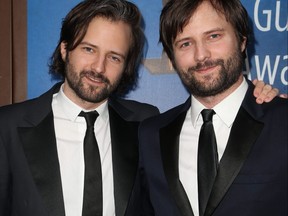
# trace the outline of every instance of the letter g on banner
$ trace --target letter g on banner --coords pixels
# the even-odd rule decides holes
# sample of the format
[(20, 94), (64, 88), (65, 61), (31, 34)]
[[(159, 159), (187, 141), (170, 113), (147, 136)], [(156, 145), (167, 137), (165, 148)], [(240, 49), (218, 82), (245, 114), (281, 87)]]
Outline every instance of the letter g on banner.
[[(275, 14), (273, 13), (273, 9), (267, 10), (263, 10), (262, 12), (265, 16), (266, 14), (266, 20), (261, 20), (263, 21), (262, 26), (259, 19), (260, 11), (260, 4), (262, 3), (261, 0), (256, 0), (254, 10), (254, 19), (256, 27), (261, 31), (266, 32), (266, 31), (270, 31), (272, 27), (272, 19), (275, 18), (275, 29), (280, 32), (287, 31), (288, 29), (288, 22), (285, 23), (283, 27), (281, 27), (280, 20), (281, 22), (280, 16), (281, 18), (281, 4), (283, 4), (287, 9), (287, 2), (286, 0), (286, 6), (284, 1), (284, 3), (279, 0), (277, 1), (275, 1)], [(288, 16), (283, 16), (286, 17)]]

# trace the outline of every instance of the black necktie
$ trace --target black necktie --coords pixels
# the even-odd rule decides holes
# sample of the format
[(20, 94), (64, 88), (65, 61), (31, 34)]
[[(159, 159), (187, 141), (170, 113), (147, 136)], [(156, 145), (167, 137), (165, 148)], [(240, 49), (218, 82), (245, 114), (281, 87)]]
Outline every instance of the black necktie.
[(203, 124), (201, 128), (199, 139), (198, 152), (198, 184), (199, 206), (199, 215), (202, 216), (204, 215), (207, 204), (211, 191), (217, 173), (218, 161), (218, 157), (216, 140), (213, 126), (212, 122), (212, 118), (215, 113), (213, 109), (205, 109), (201, 112), (203, 120)]
[(102, 184), (101, 163), (99, 151), (97, 142), (95, 137), (94, 130), (94, 124), (99, 114), (95, 111), (91, 112), (82, 112), (78, 115), (84, 117), (87, 124), (87, 128), (86, 133), (84, 139), (84, 153), (85, 167), (84, 186), (83, 205), (82, 212), (82, 216), (102, 216)]

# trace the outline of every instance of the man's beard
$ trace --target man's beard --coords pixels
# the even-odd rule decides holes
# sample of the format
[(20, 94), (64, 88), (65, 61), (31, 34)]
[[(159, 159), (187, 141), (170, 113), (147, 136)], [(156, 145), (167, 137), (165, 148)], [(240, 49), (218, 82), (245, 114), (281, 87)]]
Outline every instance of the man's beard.
[[(67, 82), (70, 87), (75, 93), (79, 98), (85, 101), (93, 103), (97, 103), (101, 102), (109, 97), (117, 87), (120, 81), (120, 79), (113, 83), (111, 83), (109, 79), (100, 73), (95, 72), (90, 70), (82, 70), (79, 74), (76, 70), (75, 72), (75, 67), (70, 63), (68, 59), (66, 59), (66, 65), (65, 69), (66, 77)], [(102, 82), (103, 87), (90, 85), (83, 83), (82, 79), (85, 78), (83, 77), (94, 79), (96, 79)]]
[[(225, 61), (222, 59), (212, 60), (208, 60), (203, 63), (199, 63), (195, 66), (188, 68), (188, 71), (185, 71), (177, 69), (179, 75), (183, 83), (190, 92), (191, 94), (196, 96), (203, 97), (214, 96), (223, 92), (229, 88), (238, 81), (239, 77), (242, 73), (243, 66), (242, 57), (242, 53), (238, 49), (232, 56)], [(204, 81), (199, 81), (195, 75), (195, 71), (207, 67), (213, 67), (215, 66), (220, 66), (219, 74), (217, 78), (213, 78), (213, 75), (209, 75), (204, 76)]]

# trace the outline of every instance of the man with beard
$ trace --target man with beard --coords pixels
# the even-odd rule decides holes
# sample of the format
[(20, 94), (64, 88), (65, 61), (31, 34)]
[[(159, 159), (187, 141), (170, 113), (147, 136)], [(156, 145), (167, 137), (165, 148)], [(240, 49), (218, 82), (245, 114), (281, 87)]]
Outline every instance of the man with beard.
[[(191, 94), (190, 98), (183, 104), (155, 117), (143, 121), (139, 129), (140, 161), (139, 181), (143, 189), (141, 194), (143, 199), (141, 215), (190, 216), (212, 216), (243, 216), (254, 215), (269, 216), (273, 215), (282, 216), (287, 216), (287, 152), (288, 139), (287, 135), (288, 101), (282, 98), (275, 98), (269, 103), (260, 105), (256, 103), (253, 94), (253, 84), (242, 76), (242, 70), (249, 33), (247, 12), (239, 0), (184, 0), (180, 1), (170, 0), (162, 10), (160, 21), (160, 39), (167, 54), (183, 83)], [(144, 195), (150, 198), (145, 200)]]
[[(144, 35), (141, 28), (141, 16), (137, 8), (134, 4), (121, 0), (90, 0), (82, 2), (70, 11), (63, 22), (59, 43), (51, 59), (50, 70), (53, 76), (62, 76), (65, 82), (57, 84), (50, 90), (38, 98), (22, 103), (0, 108), (0, 216), (12, 215), (25, 216), (76, 216), (83, 215), (96, 216), (100, 215), (111, 216), (131, 215), (128, 210), (130, 197), (134, 194), (133, 187), (137, 171), (138, 159), (138, 143), (137, 132), (140, 121), (150, 116), (158, 114), (158, 109), (150, 105), (121, 99), (116, 96), (125, 94), (126, 90), (136, 82), (138, 64), (141, 60)], [(260, 82), (257, 92), (263, 88), (264, 93), (258, 97), (263, 100), (266, 94), (275, 96), (275, 89), (268, 93), (266, 87)], [(88, 116), (84, 117), (82, 111), (89, 112), (95, 120), (96, 116), (95, 109), (99, 115), (95, 123), (91, 123), (91, 129)], [(87, 145), (92, 130), (97, 135), (90, 139), (95, 145)], [(89, 124), (86, 132), (86, 117)], [(90, 202), (86, 202), (90, 191)], [(91, 179), (89, 184), (85, 181)]]
[[(117, 95), (123, 95), (126, 89), (134, 85), (137, 77), (137, 67), (141, 60), (144, 37), (141, 25), (141, 15), (137, 7), (132, 3), (122, 0), (88, 0), (80, 3), (70, 11), (63, 21), (59, 43), (51, 59), (50, 71), (56, 76), (62, 76), (65, 81), (57, 84), (50, 90), (38, 98), (18, 104), (2, 107), (0, 113), (0, 216), (12, 215), (25, 216), (93, 216), (129, 215), (128, 208), (138, 164), (138, 140), (137, 135), (139, 122), (146, 118), (159, 113), (156, 107), (134, 101), (117, 99)], [(94, 120), (99, 115), (95, 123), (88, 123), (91, 115)], [(88, 140), (92, 132), (92, 145)], [(86, 131), (86, 117), (88, 126)], [(90, 146), (87, 151), (86, 145)]]

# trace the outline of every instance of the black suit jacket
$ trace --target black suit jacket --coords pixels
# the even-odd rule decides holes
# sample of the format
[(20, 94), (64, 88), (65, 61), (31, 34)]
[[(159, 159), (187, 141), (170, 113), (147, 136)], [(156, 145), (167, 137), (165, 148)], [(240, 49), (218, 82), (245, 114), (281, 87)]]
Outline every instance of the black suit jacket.
[[(253, 94), (253, 87), (251, 83), (241, 107), (233, 124), (226, 149), (220, 162), (218, 172), (206, 210), (205, 215), (222, 216), (272, 216), (287, 216), (287, 180), (288, 112), (288, 101), (280, 98), (275, 98), (272, 102), (261, 105), (256, 104)], [(139, 205), (145, 206), (142, 210), (142, 215), (177, 216), (192, 216), (193, 212), (187, 196), (179, 178), (178, 162), (179, 158), (179, 139), (181, 130), (187, 111), (192, 103), (190, 97), (185, 103), (164, 113), (146, 120), (142, 123), (139, 130), (140, 154), (140, 177), (142, 188), (142, 199), (147, 193), (151, 203), (145, 202)]]
[[(59, 165), (57, 151), (52, 108), (51, 109), (52, 95), (59, 90), (60, 84), (58, 84), (38, 98), (21, 103), (0, 108), (0, 215), (3, 216), (64, 216), (65, 214)], [(152, 106), (133, 101), (123, 100), (109, 99), (108, 104), (110, 123), (112, 150), (114, 185), (114, 195), (116, 211), (117, 216), (125, 215), (132, 191), (137, 170), (138, 160), (138, 130), (139, 122), (146, 118), (159, 113), (158, 109)]]

